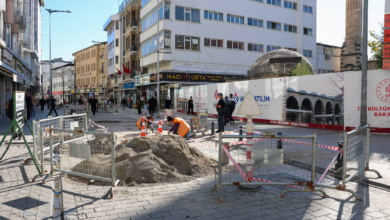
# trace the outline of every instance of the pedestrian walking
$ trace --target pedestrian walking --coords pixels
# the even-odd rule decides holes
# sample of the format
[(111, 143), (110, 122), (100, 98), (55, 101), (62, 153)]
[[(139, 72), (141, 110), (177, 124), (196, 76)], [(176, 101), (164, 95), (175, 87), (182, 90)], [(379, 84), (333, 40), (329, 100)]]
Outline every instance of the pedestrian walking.
[(143, 112), (141, 110), (143, 105), (140, 99), (138, 99), (136, 103), (138, 112), (138, 116), (139, 115)]
[(214, 104), (218, 113), (218, 130), (216, 131), (217, 133), (224, 132), (224, 116), (227, 114), (226, 109), (225, 103), (223, 99), (223, 95), (224, 94), (220, 93), (218, 95), (219, 100), (217, 104)]
[(114, 104), (114, 100), (115, 101), (113, 97), (114, 96), (110, 96), (109, 101), (110, 104)]
[(193, 108), (194, 108), (192, 96), (191, 96), (189, 100), (188, 101), (188, 110), (187, 114), (189, 115), (190, 113), (191, 111), (193, 116), (194, 115)]
[(233, 124), (233, 126), (235, 121), (234, 118), (232, 116), (235, 109), (236, 100), (233, 98), (233, 94), (231, 94), (229, 95), (230, 107), (230, 120)]
[(55, 108), (56, 104), (55, 105), (56, 100), (52, 98), (54, 97), (52, 96), (50, 96), (50, 111), (48, 115), (46, 116), (51, 116), (52, 111), (54, 111), (54, 114), (55, 112), (57, 117), (58, 115), (58, 113), (57, 113)]
[(46, 100), (46, 102), (48, 109), (50, 109), (50, 105), (51, 101), (49, 96)]
[(157, 101), (152, 94), (151, 97), (148, 101), (149, 107), (149, 114), (153, 115), (156, 111), (157, 107)]
[(28, 96), (28, 93), (25, 93), (25, 101), (27, 114), (26, 117), (27, 115), (27, 120), (29, 121), (31, 116), (32, 106), (32, 101), (30, 96)]
[(228, 125), (230, 122), (230, 108), (231, 110), (230, 102), (228, 98), (228, 96), (225, 96), (224, 102), (225, 102), (226, 113), (227, 113), (224, 118), (225, 122), (224, 120), (224, 126)]
[(32, 109), (31, 110), (32, 116), (35, 116), (35, 108), (37, 105), (37, 101), (35, 97), (34, 97), (32, 93), (30, 95), (32, 102)]
[(167, 97), (166, 101), (165, 102), (165, 107), (166, 109), (170, 109), (171, 107), (171, 101), (170, 97)]
[(98, 103), (97, 99), (95, 97), (94, 95), (92, 99), (90, 99), (90, 102), (89, 102), (91, 106), (91, 109), (94, 116), (96, 112), (96, 108), (98, 104)]
[(43, 96), (42, 95), (42, 99), (40, 99), (39, 103), (41, 107), (41, 111), (45, 110), (44, 109), (44, 105), (45, 107), (46, 102)]
[(124, 96), (121, 101), (121, 102), (123, 109), (124, 110), (125, 110), (126, 104), (126, 100)]

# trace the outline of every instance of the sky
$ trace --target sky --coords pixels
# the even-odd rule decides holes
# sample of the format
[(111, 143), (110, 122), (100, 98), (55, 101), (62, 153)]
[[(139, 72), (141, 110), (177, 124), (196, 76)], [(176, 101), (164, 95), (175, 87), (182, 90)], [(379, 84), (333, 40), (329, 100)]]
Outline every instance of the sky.
[[(41, 7), (42, 17), (42, 60), (49, 60), (49, 14), (44, 8), (59, 10), (69, 10), (73, 13), (53, 13), (51, 17), (52, 26), (51, 35), (52, 59), (61, 57), (66, 61), (73, 60), (72, 53), (93, 45), (92, 41), (107, 41), (107, 36), (103, 28), (104, 23), (108, 20), (109, 16), (118, 13), (119, 3), (123, 0), (68, 0), (64, 1), (54, 0), (45, 0), (45, 7)], [(346, 0), (317, 0), (317, 42), (337, 46), (341, 46), (344, 41), (345, 33), (345, 20)], [(371, 0), (369, 3), (369, 16), (368, 31), (372, 30), (378, 32), (380, 31), (380, 25), (384, 20), (384, 0)], [(369, 57), (373, 56), (370, 49)]]

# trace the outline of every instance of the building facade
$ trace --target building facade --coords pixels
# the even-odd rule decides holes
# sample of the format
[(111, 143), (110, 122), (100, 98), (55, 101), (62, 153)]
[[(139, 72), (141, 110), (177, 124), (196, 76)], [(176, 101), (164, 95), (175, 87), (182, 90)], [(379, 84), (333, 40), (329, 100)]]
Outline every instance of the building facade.
[(23, 91), (28, 93), (32, 93), (37, 97), (41, 95), (41, 70), (40, 66), (41, 46), (41, 7), (46, 5), (44, 0), (0, 0), (0, 46), (1, 53), (0, 70), (0, 114), (5, 118), (9, 99), (11, 99), (13, 91)]
[(320, 43), (317, 43), (316, 63), (317, 63), (316, 73), (319, 74), (327, 73), (340, 72), (341, 68), (340, 69), (341, 48), (336, 46), (328, 45)]
[(42, 73), (41, 80), (42, 85), (41, 88), (42, 93), (41, 91), (42, 96), (44, 96), (48, 97), (50, 94), (50, 68), (53, 69), (65, 65), (73, 63), (69, 61), (65, 61), (61, 58), (56, 58), (51, 60), (51, 68), (50, 65), (50, 61), (48, 60), (42, 60), (41, 63), (41, 69)]
[(362, 33), (362, 11), (363, 9), (362, 0), (346, 0), (346, 33), (345, 40), (342, 47), (341, 59), (340, 61), (341, 71), (353, 70), (360, 69), (361, 62), (362, 56), (362, 37), (361, 39)]
[(72, 63), (64, 65), (54, 68), (52, 70), (53, 83), (52, 81), (53, 89), (52, 94), (54, 98), (59, 102), (57, 103), (61, 103), (65, 100), (67, 104), (68, 103), (72, 100), (76, 100), (75, 93), (76, 90), (75, 85), (75, 65)]
[[(282, 48), (297, 51), (306, 57), (315, 68), (316, 66), (316, 28), (317, 6), (316, 1), (308, 0), (292, 0), (288, 1), (278, 0), (218, 0), (210, 1), (206, 0), (190, 1), (132, 0), (125, 0), (126, 6), (120, 5), (121, 15), (128, 4), (133, 8), (140, 8), (139, 16), (141, 19), (138, 26), (140, 32), (139, 39), (141, 45), (140, 50), (140, 68), (149, 74), (149, 80), (143, 75), (135, 77), (135, 86), (141, 89), (143, 93), (155, 94), (158, 89), (160, 90), (160, 103), (162, 103), (166, 96), (172, 96), (172, 89), (182, 85), (188, 85), (200, 83), (215, 83), (215, 81), (199, 81), (198, 78), (211, 79), (217, 76), (229, 77), (234, 76), (246, 76), (249, 69), (256, 60), (267, 52)], [(160, 79), (162, 80), (170, 74), (176, 74), (177, 80), (162, 81), (160, 89), (156, 86), (157, 60), (159, 58), (159, 65)], [(157, 22), (159, 22), (159, 30), (157, 30)]]
[(104, 93), (103, 86), (104, 88), (103, 80), (106, 76), (107, 70), (106, 60), (107, 54), (107, 42), (102, 42), (93, 45), (89, 47), (76, 52), (72, 54), (74, 57), (75, 62), (76, 82), (76, 96), (79, 98), (85, 99), (91, 96), (95, 95), (97, 98), (102, 99), (104, 98)]

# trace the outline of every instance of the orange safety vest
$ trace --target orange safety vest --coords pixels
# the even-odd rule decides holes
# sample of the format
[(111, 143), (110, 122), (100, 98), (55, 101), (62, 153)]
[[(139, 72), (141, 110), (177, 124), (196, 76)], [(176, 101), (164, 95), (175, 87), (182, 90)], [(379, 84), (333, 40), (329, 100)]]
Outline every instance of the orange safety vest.
[(183, 137), (187, 134), (190, 128), (190, 127), (187, 122), (186, 122), (181, 118), (174, 118), (173, 123), (174, 124), (179, 123), (179, 127), (177, 133), (179, 135)]
[(145, 121), (146, 123), (147, 119), (146, 117), (141, 117), (137, 122), (136, 124), (139, 129), (141, 130), (142, 128), (142, 123), (144, 123), (145, 124), (145, 128), (146, 127)]

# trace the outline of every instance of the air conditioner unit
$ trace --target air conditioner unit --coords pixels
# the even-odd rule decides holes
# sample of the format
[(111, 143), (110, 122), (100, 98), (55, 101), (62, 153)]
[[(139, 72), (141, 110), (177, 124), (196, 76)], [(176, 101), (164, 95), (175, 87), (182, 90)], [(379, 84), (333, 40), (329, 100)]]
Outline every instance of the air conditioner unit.
[(331, 59), (332, 55), (330, 54), (325, 54), (325, 58), (327, 59)]

